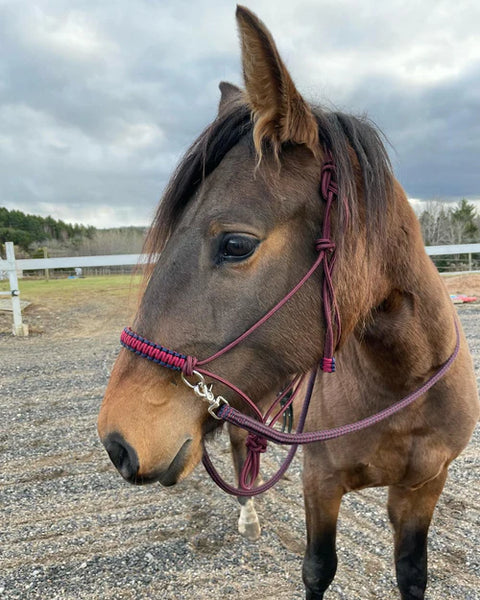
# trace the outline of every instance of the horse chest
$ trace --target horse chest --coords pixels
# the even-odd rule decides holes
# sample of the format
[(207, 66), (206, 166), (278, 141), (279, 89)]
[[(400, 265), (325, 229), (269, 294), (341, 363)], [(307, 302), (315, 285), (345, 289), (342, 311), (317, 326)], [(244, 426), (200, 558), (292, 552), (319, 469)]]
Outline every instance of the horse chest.
[(367, 445), (361, 435), (354, 435), (347, 445), (338, 443), (328, 453), (329, 469), (335, 472), (345, 491), (350, 491), (370, 487), (397, 485), (412, 489), (419, 488), (432, 479), (436, 477), (449, 460), (444, 448), (427, 435), (417, 437), (393, 435), (392, 431), (388, 429), (379, 434), (376, 442), (370, 438)]

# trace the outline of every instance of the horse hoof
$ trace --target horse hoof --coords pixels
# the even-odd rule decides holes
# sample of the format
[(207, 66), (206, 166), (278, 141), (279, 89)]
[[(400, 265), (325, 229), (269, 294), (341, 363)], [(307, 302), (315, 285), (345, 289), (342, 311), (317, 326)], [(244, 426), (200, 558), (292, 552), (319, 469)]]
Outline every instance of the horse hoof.
[(256, 541), (260, 538), (261, 534), (261, 528), (258, 520), (253, 522), (241, 523), (239, 520), (238, 530), (241, 535), (250, 541)]
[(261, 529), (257, 513), (254, 507), (253, 500), (250, 498), (241, 508), (238, 524), (238, 530), (241, 535), (250, 541), (254, 541), (258, 540), (261, 534)]

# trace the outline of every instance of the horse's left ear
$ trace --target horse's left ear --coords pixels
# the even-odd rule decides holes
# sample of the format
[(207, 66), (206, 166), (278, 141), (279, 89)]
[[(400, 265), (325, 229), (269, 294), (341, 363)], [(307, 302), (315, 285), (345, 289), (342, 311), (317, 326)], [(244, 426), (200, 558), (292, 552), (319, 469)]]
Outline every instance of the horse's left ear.
[(281, 59), (272, 36), (264, 24), (250, 10), (238, 5), (236, 15), (241, 39), (243, 72), (245, 81), (247, 101), (252, 110), (255, 122), (254, 131), (254, 141), (257, 152), (261, 157), (263, 140), (268, 140), (278, 154), (283, 143), (289, 142), (306, 145), (315, 156), (320, 153), (317, 123), (310, 108), (297, 90), (286, 68)]
[(225, 112), (237, 102), (241, 102), (243, 98), (243, 94), (242, 90), (235, 85), (224, 81), (219, 82), (219, 87), (221, 94), (218, 110), (219, 115)]

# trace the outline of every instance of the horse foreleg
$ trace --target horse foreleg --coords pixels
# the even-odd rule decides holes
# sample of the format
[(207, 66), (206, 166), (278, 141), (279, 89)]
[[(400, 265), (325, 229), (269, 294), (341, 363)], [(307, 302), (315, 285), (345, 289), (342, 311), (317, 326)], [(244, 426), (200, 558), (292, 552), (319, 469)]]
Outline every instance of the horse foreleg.
[[(257, 541), (262, 533), (258, 516), (254, 506), (254, 500), (250, 497), (237, 497), (241, 507), (240, 512), (240, 516), (238, 522), (238, 530), (241, 535), (251, 541)], [(232, 455), (236, 476), (237, 482), (246, 457), (246, 453), (245, 440), (248, 432), (233, 427), (229, 427), (229, 431)]]
[(389, 517), (394, 529), (396, 576), (402, 600), (423, 600), (427, 583), (427, 535), (433, 512), (444, 485), (447, 474), (446, 468), (435, 478), (416, 490), (395, 486), (390, 486), (389, 490), (388, 509)]
[(337, 565), (336, 542), (336, 531), (338, 514), (343, 494), (341, 486), (333, 482), (333, 478), (324, 477), (314, 459), (310, 457), (310, 450), (305, 449), (304, 471), (303, 475), (307, 532), (307, 545), (303, 565), (303, 579), (306, 589), (306, 600), (323, 600), (325, 591), (335, 576)]

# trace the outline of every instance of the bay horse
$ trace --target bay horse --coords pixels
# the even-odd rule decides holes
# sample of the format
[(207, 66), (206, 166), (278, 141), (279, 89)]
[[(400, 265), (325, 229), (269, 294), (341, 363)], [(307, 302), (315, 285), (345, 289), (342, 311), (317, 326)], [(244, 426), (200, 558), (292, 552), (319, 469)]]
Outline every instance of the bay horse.
[[(204, 439), (222, 424), (222, 416), (242, 413), (237, 422), (259, 422), (272, 399), (301, 374), (312, 373), (308, 386), (310, 407), (301, 436), (311, 436), (304, 448), (303, 478), (307, 531), (303, 576), (307, 599), (321, 599), (334, 577), (337, 565), (335, 543), (337, 518), (343, 494), (371, 486), (389, 486), (388, 512), (393, 528), (397, 580), (402, 600), (424, 599), (427, 580), (427, 531), (450, 464), (468, 443), (479, 416), (479, 403), (471, 358), (453, 306), (435, 268), (425, 252), (417, 219), (393, 173), (379, 132), (367, 120), (307, 104), (295, 86), (265, 25), (247, 8), (237, 7), (245, 90), (223, 82), (218, 115), (182, 159), (166, 190), (147, 238), (148, 250), (158, 258), (153, 266), (133, 326), (122, 333), (123, 348), (116, 360), (98, 418), (99, 436), (124, 479), (136, 484), (157, 481), (170, 486), (185, 478), (202, 459)], [(313, 431), (344, 426), (389, 410), (400, 398), (416, 393), (409, 405), (359, 432), (355, 428), (339, 439), (317, 440)], [(238, 445), (246, 435), (231, 428), (238, 472), (249, 453)], [(322, 187), (326, 171), (332, 177), (325, 193)], [(259, 432), (249, 435), (250, 441), (264, 442)], [(246, 498), (252, 486), (242, 485)], [(252, 470), (250, 485), (259, 472)], [(296, 385), (304, 393), (306, 382)]]

